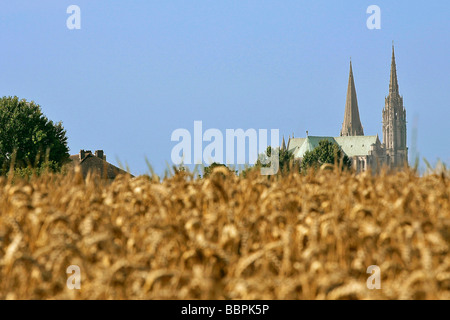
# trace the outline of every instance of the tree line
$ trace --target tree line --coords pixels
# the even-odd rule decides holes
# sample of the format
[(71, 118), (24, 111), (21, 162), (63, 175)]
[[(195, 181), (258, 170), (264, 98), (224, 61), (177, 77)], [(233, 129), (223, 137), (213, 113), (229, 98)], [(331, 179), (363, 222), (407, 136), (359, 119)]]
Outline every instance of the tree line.
[[(59, 172), (70, 159), (66, 131), (63, 127), (61, 122), (55, 123), (47, 118), (42, 112), (41, 107), (33, 101), (28, 102), (15, 96), (13, 97), (4, 97), (0, 99), (0, 175), (5, 175), (12, 170), (20, 176), (28, 176), (34, 173), (39, 174), (46, 171)], [(293, 171), (306, 172), (311, 169), (315, 170), (324, 164), (339, 164), (343, 170), (350, 169), (351, 162), (338, 145), (323, 139), (314, 150), (306, 152), (301, 162), (295, 161), (293, 152), (286, 149), (278, 149), (279, 155), (279, 169), (278, 174), (282, 175)], [(270, 167), (270, 160), (272, 153), (272, 147), (268, 146), (265, 153), (259, 155), (257, 162), (251, 167), (247, 168), (239, 173), (246, 177), (250, 172), (266, 167)], [(215, 167), (221, 166), (226, 167), (224, 164), (214, 163), (203, 169), (203, 176), (208, 177)]]
[[(343, 170), (351, 170), (351, 160), (342, 150), (338, 145), (325, 139), (318, 142), (318, 146), (311, 151), (306, 151), (301, 161), (294, 159), (294, 153), (290, 150), (278, 148), (279, 162), (279, 166), (278, 175), (284, 175), (294, 171), (301, 173), (305, 173), (311, 170), (316, 170), (325, 164), (337, 165)], [(259, 155), (257, 161), (254, 166), (245, 169), (240, 173), (244, 178), (251, 172), (262, 168), (271, 166), (270, 160), (272, 155), (272, 147), (268, 146), (265, 153)], [(204, 177), (208, 177), (214, 169), (219, 166), (227, 167), (225, 164), (213, 163), (211, 165), (204, 168)]]

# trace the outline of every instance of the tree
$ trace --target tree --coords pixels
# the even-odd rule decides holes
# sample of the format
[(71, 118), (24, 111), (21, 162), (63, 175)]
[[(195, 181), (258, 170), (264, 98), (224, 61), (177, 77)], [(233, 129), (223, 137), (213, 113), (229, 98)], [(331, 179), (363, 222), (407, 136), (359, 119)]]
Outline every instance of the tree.
[(304, 171), (311, 167), (316, 169), (322, 165), (326, 163), (333, 164), (337, 163), (341, 163), (343, 169), (350, 169), (351, 162), (347, 155), (344, 154), (340, 147), (336, 144), (330, 141), (326, 140), (320, 140), (318, 146), (314, 150), (305, 152), (302, 161), (301, 165), (301, 169)]
[(206, 167), (204, 167), (204, 170), (203, 177), (209, 177), (212, 172), (213, 172), (214, 168), (218, 167), (222, 167), (220, 166), (227, 168), (229, 171), (229, 169), (226, 165), (214, 162), (215, 163), (213, 163)]
[[(294, 154), (288, 150), (286, 149), (282, 149), (278, 148), (279, 164), (279, 172), (282, 173), (287, 173), (293, 168), (294, 164)], [(270, 160), (272, 153), (272, 147), (268, 146), (265, 153), (264, 153), (259, 156), (256, 165), (254, 166), (258, 168), (263, 167), (270, 167), (271, 165)]]
[(4, 174), (9, 168), (12, 162), (16, 168), (35, 167), (40, 167), (46, 162), (55, 162), (59, 168), (69, 160), (66, 132), (63, 127), (61, 122), (55, 124), (43, 114), (39, 105), (16, 97), (3, 97), (0, 101), (0, 173)]

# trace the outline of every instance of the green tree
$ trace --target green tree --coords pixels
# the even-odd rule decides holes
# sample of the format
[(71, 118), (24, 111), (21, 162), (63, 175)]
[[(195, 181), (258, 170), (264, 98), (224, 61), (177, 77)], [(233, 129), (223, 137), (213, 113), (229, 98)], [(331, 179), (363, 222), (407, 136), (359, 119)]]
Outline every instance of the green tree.
[[(284, 173), (288, 173), (291, 169), (295, 167), (294, 158), (294, 154), (286, 149), (282, 149), (278, 148), (279, 164), (279, 172), (283, 174)], [(258, 158), (257, 162), (255, 166), (256, 168), (265, 167), (270, 167), (271, 165), (270, 159), (272, 154), (272, 147), (268, 146), (265, 153), (261, 154)]]
[(229, 169), (226, 165), (214, 162), (215, 163), (213, 163), (206, 167), (204, 167), (203, 172), (203, 177), (207, 177), (211, 174), (214, 169), (214, 168), (222, 166), (228, 169), (229, 171)]
[(322, 165), (326, 163), (332, 164), (339, 163), (342, 165), (342, 169), (350, 169), (351, 163), (350, 159), (346, 156), (338, 145), (330, 141), (326, 140), (320, 140), (318, 146), (314, 150), (306, 152), (303, 157), (301, 165), (301, 170), (305, 171), (309, 168), (313, 168), (317, 169)]
[(0, 101), (0, 173), (4, 174), (9, 168), (12, 162), (16, 168), (35, 167), (39, 167), (48, 162), (54, 162), (59, 168), (69, 160), (66, 132), (63, 127), (61, 122), (55, 124), (43, 114), (39, 105), (16, 97), (2, 97)]

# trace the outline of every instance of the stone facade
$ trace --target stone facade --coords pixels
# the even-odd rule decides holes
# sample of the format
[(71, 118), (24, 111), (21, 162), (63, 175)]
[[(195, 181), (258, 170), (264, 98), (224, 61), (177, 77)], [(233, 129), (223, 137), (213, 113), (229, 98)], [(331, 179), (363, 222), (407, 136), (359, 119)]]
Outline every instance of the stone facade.
[[(316, 137), (308, 136), (305, 138), (290, 138), (288, 142), (287, 149), (293, 153), (296, 160), (301, 161), (305, 152), (313, 150), (317, 146), (319, 141), (325, 139), (333, 142), (339, 145), (344, 152), (352, 161), (352, 167), (358, 172), (366, 171), (370, 168), (375, 172), (385, 165), (390, 169), (402, 168), (408, 161), (407, 135), (406, 128), (406, 111), (403, 105), (403, 98), (399, 93), (395, 58), (394, 47), (392, 49), (392, 56), (390, 77), (389, 94), (385, 99), (385, 106), (382, 112), (382, 120), (383, 140), (382, 144), (377, 136), (364, 136), (363, 127), (360, 120), (356, 91), (351, 61), (350, 64), (350, 69), (346, 103), (344, 116), (344, 120), (339, 137)], [(286, 148), (283, 143), (282, 148)]]

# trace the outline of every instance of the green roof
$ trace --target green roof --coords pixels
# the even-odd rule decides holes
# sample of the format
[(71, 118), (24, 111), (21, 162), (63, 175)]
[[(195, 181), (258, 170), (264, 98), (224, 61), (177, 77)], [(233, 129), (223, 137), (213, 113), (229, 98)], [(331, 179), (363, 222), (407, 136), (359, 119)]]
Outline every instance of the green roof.
[(336, 143), (333, 137), (324, 137), (308, 136), (305, 140), (305, 141), (296, 153), (294, 157), (303, 157), (303, 156), (307, 151), (311, 151), (315, 149), (319, 144), (319, 142), (323, 140), (327, 140), (333, 143)]
[(369, 154), (372, 145), (377, 143), (378, 139), (378, 135), (374, 136), (354, 136), (332, 137), (327, 137), (309, 136), (306, 138), (294, 138), (290, 140), (288, 148), (289, 148), (289, 151), (293, 152), (295, 158), (302, 158), (307, 151), (311, 151), (318, 146), (321, 140), (327, 140), (340, 146), (347, 156), (351, 157), (356, 156), (364, 156)]
[(372, 145), (377, 143), (378, 139), (378, 135), (374, 136), (354, 136), (336, 137), (335, 139), (338, 144), (346, 154), (346, 155), (350, 157), (357, 156), (364, 156), (369, 154)]
[(302, 145), (306, 139), (307, 138), (291, 138), (288, 142), (288, 147), (287, 147), (289, 151), (293, 152), (302, 146)]

